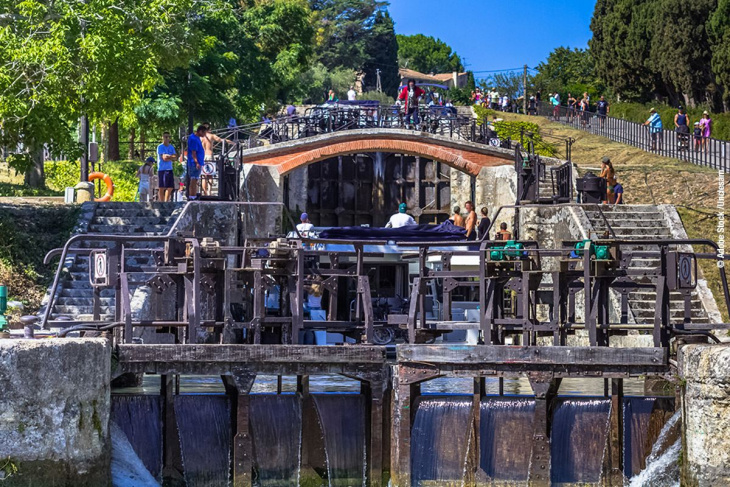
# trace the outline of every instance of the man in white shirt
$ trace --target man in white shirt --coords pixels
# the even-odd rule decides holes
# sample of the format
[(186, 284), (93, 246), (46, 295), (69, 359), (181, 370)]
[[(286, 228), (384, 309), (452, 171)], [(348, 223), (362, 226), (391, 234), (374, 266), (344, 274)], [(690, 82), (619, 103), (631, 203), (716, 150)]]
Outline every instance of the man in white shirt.
[(416, 225), (415, 220), (411, 216), (406, 214), (407, 208), (406, 203), (401, 203), (399, 206), (399, 210), (397, 214), (392, 215), (387, 224), (386, 223), (386, 228), (400, 228), (409, 225)]
[(303, 237), (307, 237), (309, 232), (314, 228), (314, 225), (309, 221), (307, 213), (302, 213), (300, 217), (301, 223), (296, 226), (297, 230)]
[(352, 85), (347, 93), (348, 99), (350, 101), (355, 101), (357, 98), (357, 92), (355, 91), (353, 86)]

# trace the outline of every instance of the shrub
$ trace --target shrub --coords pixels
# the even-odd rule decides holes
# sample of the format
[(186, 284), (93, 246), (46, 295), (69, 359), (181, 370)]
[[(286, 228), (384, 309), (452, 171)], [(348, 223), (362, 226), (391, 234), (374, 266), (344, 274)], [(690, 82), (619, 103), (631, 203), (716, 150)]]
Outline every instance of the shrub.
[[(555, 157), (557, 153), (556, 147), (552, 144), (543, 140), (540, 134), (540, 127), (535, 123), (523, 121), (500, 121), (492, 124), (493, 127), (500, 139), (504, 139), (509, 138), (514, 141), (519, 142), (522, 136), (526, 145), (529, 139), (529, 134), (533, 134), (531, 138), (533, 142), (536, 153), (543, 156), (551, 157)], [(491, 109), (480, 106), (475, 106), (474, 109), (477, 116), (477, 123), (481, 125), (499, 113)]]
[[(136, 176), (136, 172), (142, 163), (138, 161), (109, 161), (98, 166), (98, 171), (108, 174), (113, 181), (115, 190), (112, 201), (135, 201), (137, 194), (139, 180)], [(80, 166), (78, 161), (59, 161), (45, 163), (46, 184), (49, 189), (62, 192), (67, 187), (74, 187), (79, 181)], [(182, 164), (174, 164), (174, 174), (179, 177), (182, 173)], [(103, 182), (100, 185), (102, 194), (106, 191)]]

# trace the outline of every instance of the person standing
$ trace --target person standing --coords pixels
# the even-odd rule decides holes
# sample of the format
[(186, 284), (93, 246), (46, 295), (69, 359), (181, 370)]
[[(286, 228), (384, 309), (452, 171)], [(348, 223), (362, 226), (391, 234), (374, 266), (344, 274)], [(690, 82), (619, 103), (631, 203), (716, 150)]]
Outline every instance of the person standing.
[(478, 238), (482, 240), (488, 239), (488, 230), (490, 226), (491, 222), (488, 216), (488, 211), (487, 207), (481, 207), (481, 219), (478, 226)]
[(702, 130), (702, 144), (705, 152), (707, 153), (710, 144), (709, 140), (712, 134), (712, 120), (709, 115), (708, 111), (704, 111), (702, 117), (700, 121), (700, 126)]
[(567, 119), (568, 123), (572, 123), (573, 119), (574, 119), (576, 100), (571, 93), (568, 93), (568, 96), (566, 101), (567, 103)]
[(189, 181), (188, 188), (189, 200), (195, 200), (198, 196), (198, 183), (201, 174), (201, 170), (205, 160), (205, 152), (202, 141), (206, 134), (206, 126), (201, 124), (197, 128), (197, 130), (188, 137), (187, 146), (187, 173)]
[(458, 205), (453, 208), (453, 215), (451, 219), (455, 226), (458, 226), (462, 228), (465, 228), (464, 218), (461, 215), (460, 211), (460, 207)]
[(662, 135), (663, 127), (661, 119), (655, 108), (651, 108), (649, 118), (642, 124), (645, 126), (649, 126), (649, 128), (651, 139), (651, 150), (661, 152), (662, 148)]
[(694, 152), (700, 152), (702, 145), (702, 129), (699, 121), (694, 123), (693, 133), (694, 143)]
[(589, 99), (586, 93), (580, 101), (579, 104), (579, 112), (581, 121), (581, 125), (583, 128), (590, 127), (589, 120), (590, 114), (589, 110), (590, 108)]
[(466, 240), (476, 240), (477, 232), (477, 215), (474, 210), (474, 206), (472, 201), (466, 201), (465, 206), (467, 212), (467, 216), (465, 220), (466, 236)]
[(174, 189), (174, 184), (173, 163), (178, 157), (175, 149), (170, 142), (171, 137), (169, 132), (163, 132), (163, 142), (157, 147), (158, 161), (158, 177), (159, 199), (162, 202), (167, 202), (171, 200), (172, 193)]
[(603, 129), (605, 125), (605, 121), (607, 117), (610, 112), (610, 107), (609, 103), (605, 100), (605, 96), (601, 94), (600, 100), (597, 102), (596, 107), (599, 120), (599, 128)]
[(680, 106), (677, 113), (674, 118), (675, 131), (676, 131), (679, 143), (679, 149), (689, 149), (689, 119), (682, 106)]
[[(206, 130), (205, 136), (200, 139), (205, 152), (205, 163), (211, 163), (215, 168), (216, 162), (213, 152), (214, 144), (218, 144), (225, 141), (231, 143), (226, 139), (221, 138), (210, 132), (210, 126), (206, 122), (205, 126)], [(202, 194), (206, 196), (210, 195), (212, 193), (213, 179), (213, 174), (202, 174)]]
[(399, 102), (401, 100), (405, 101), (405, 125), (410, 127), (412, 118), (414, 124), (418, 125), (420, 121), (418, 112), (419, 106), (419, 100), (421, 96), (425, 95), (425, 91), (417, 86), (415, 80), (410, 79), (407, 86), (402, 90), (398, 98)]
[(354, 88), (354, 86), (350, 86), (350, 88), (347, 93), (348, 101), (356, 101), (357, 99), (357, 93)]
[(328, 95), (328, 99), (327, 101), (331, 103), (335, 103), (339, 101), (339, 100), (336, 95), (334, 90), (330, 89)]
[(406, 213), (407, 209), (407, 205), (405, 203), (401, 203), (398, 208), (398, 212), (391, 216), (389, 220), (386, 225), (386, 228), (399, 228), (410, 225), (416, 225), (415, 220), (411, 216)]
[(138, 198), (140, 202), (150, 202), (151, 179), (154, 169), (155, 158), (150, 156), (146, 160), (144, 164), (138, 168), (137, 175), (139, 180), (138, 191)]
[(614, 187), (616, 183), (615, 175), (615, 171), (611, 161), (609, 157), (604, 156), (601, 162), (602, 166), (602, 170), (599, 177), (606, 179), (607, 190), (606, 199), (604, 202), (612, 203), (613, 201)]

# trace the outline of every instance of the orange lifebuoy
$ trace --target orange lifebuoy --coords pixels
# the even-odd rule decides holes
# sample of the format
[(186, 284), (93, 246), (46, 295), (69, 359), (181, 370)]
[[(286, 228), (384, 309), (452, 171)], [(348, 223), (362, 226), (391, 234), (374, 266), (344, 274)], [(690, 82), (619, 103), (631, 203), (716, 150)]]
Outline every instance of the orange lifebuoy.
[(101, 202), (106, 202), (110, 201), (114, 193), (114, 186), (112, 181), (109, 175), (99, 172), (94, 172), (89, 175), (89, 182), (92, 182), (98, 179), (102, 179), (106, 186), (106, 193), (100, 198), (95, 198), (94, 201)]

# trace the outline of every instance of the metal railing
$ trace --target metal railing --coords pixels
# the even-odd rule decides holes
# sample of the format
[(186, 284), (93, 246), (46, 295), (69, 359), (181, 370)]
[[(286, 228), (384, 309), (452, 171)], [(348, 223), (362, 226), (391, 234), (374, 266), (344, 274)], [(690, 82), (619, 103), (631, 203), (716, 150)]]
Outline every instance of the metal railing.
[(597, 113), (564, 106), (552, 106), (543, 102), (535, 113), (553, 121), (622, 143), (627, 144), (658, 155), (687, 161), (697, 165), (730, 172), (730, 142), (713, 138), (695, 137), (690, 126), (688, 133), (682, 133), (674, 129), (672, 120), (663, 120), (664, 128), (654, 133), (649, 127), (642, 124)]

